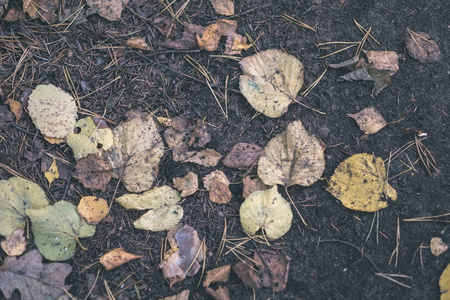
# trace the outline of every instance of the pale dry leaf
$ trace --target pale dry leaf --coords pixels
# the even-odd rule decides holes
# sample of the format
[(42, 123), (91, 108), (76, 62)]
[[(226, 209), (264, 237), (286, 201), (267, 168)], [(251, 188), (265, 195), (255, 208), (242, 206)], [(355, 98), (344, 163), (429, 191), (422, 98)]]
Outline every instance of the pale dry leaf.
[(222, 15), (230, 16), (234, 15), (234, 2), (231, 0), (210, 0), (213, 7), (216, 12)]
[(243, 180), (243, 196), (244, 200), (246, 198), (255, 191), (261, 191), (266, 190), (270, 188), (270, 186), (265, 185), (262, 180), (258, 177), (253, 179), (252, 180), (250, 176), (246, 176)]
[[(177, 130), (173, 127), (170, 127), (165, 130), (164, 135), (165, 140), (169, 147), (172, 151), (172, 156), (174, 161), (183, 161), (193, 156), (197, 152), (189, 150), (188, 142), (190, 138), (191, 132), (187, 130), (181, 132)], [(174, 124), (174, 122), (171, 123)]]
[(102, 17), (110, 21), (116, 21), (121, 18), (121, 14), (126, 5), (128, 4), (129, 0), (87, 0), (86, 2), (89, 7), (95, 11)]
[(151, 50), (151, 49), (143, 37), (132, 37), (125, 42), (126, 45), (132, 48), (134, 48), (142, 50)]
[(361, 130), (366, 134), (372, 134), (376, 133), (388, 124), (387, 123), (379, 111), (374, 107), (368, 107), (357, 113), (353, 114), (347, 114), (357, 122)]
[(271, 118), (279, 117), (287, 111), (289, 105), (295, 98), (302, 86), (304, 77), (303, 64), (293, 56), (280, 50), (266, 50), (245, 58), (240, 61), (240, 66), (244, 73), (240, 78), (240, 90), (251, 105), (256, 110)]
[(394, 51), (373, 51), (363, 50), (365, 54), (370, 65), (370, 69), (375, 69), (381, 71), (388, 71), (391, 76), (396, 73), (399, 69), (398, 61), (399, 55)]
[(211, 283), (220, 282), (224, 282), (228, 281), (229, 275), (230, 275), (231, 267), (230, 265), (226, 265), (221, 267), (213, 269), (214, 270), (207, 271), (205, 280), (203, 282), (203, 287), (208, 287)]
[(209, 192), (209, 197), (212, 202), (220, 204), (224, 204), (229, 203), (232, 197), (232, 194), (229, 188), (229, 182), (225, 174), (221, 171), (214, 171), (203, 178), (203, 183), (205, 187)]
[(255, 163), (264, 152), (262, 148), (256, 145), (247, 143), (237, 143), (230, 151), (223, 160), (223, 164), (228, 167), (233, 168), (244, 170), (247, 169)]
[(107, 202), (105, 199), (99, 198), (95, 196), (84, 196), (80, 201), (77, 207), (78, 214), (87, 221), (88, 224), (93, 225), (97, 225), (101, 221), (107, 216), (109, 207)]
[(287, 187), (294, 185), (310, 186), (320, 178), (325, 168), (325, 162), (323, 149), (319, 140), (304, 128), (300, 120), (292, 122), (288, 125), (286, 130), (272, 139), (264, 149), (264, 153), (260, 158), (258, 164), (258, 175), (266, 185), (271, 186), (277, 184)]
[(7, 236), (6, 235), (6, 240), (1, 242), (1, 247), (5, 252), (8, 256), (18, 256), (22, 254), (26, 249), (26, 247), (27, 243), (25, 238), (23, 235), (25, 230), (21, 229), (16, 229), (11, 235)]
[(186, 197), (191, 195), (195, 193), (198, 189), (198, 178), (197, 174), (193, 172), (189, 172), (186, 176), (182, 177), (177, 177), (173, 178), (174, 188), (181, 192), (181, 197)]
[(226, 287), (219, 286), (216, 290), (211, 289), (213, 288), (207, 287), (204, 291), (208, 294), (216, 300), (230, 300), (229, 291), (230, 290)]
[(448, 250), (448, 245), (442, 241), (443, 240), (439, 237), (433, 237), (430, 241), (430, 248), (431, 252), (434, 256), (438, 256)]
[(223, 171), (218, 170), (210, 173), (203, 178), (203, 184), (209, 192), (212, 187), (213, 182), (219, 182), (229, 185), (230, 183), (227, 177)]
[(208, 131), (207, 125), (201, 121), (203, 120), (197, 120), (197, 122), (190, 137), (188, 141), (188, 146), (190, 147), (201, 148), (207, 145), (211, 140), (211, 136)]
[(122, 265), (130, 261), (136, 259), (144, 257), (141, 255), (135, 255), (127, 252), (122, 248), (117, 248), (115, 249), (110, 251), (101, 256), (99, 262), (106, 270), (110, 270)]
[(406, 47), (410, 56), (422, 63), (430, 63), (438, 61), (442, 58), (442, 54), (437, 43), (433, 40), (429, 34), (421, 32), (416, 33), (409, 30), (406, 31), (405, 41)]
[(209, 167), (210, 166), (216, 166), (222, 157), (222, 155), (216, 151), (212, 149), (207, 149), (199, 151), (192, 156), (183, 162), (190, 162)]

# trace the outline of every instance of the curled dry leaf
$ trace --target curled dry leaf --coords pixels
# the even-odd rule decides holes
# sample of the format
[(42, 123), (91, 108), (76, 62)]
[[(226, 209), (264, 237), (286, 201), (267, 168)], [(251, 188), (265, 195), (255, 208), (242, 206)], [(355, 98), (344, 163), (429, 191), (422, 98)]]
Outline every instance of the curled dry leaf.
[(408, 29), (407, 30), (405, 40), (406, 47), (410, 56), (422, 63), (430, 63), (438, 61), (442, 58), (442, 54), (437, 43), (433, 40), (429, 34), (421, 32), (414, 32)]
[(232, 194), (229, 188), (229, 182), (225, 174), (221, 171), (214, 171), (209, 174), (203, 178), (203, 183), (205, 187), (209, 192), (209, 197), (212, 202), (220, 204), (225, 204), (229, 202), (232, 198)]
[(376, 133), (384, 127), (387, 123), (383, 117), (378, 110), (374, 107), (368, 107), (357, 113), (353, 114), (347, 114), (357, 122), (361, 130), (366, 134), (372, 134)]
[(29, 113), (34, 123), (41, 133), (47, 137), (61, 139), (66, 137), (74, 129), (77, 116), (77, 108), (74, 100), (71, 95), (59, 88), (51, 84), (46, 85), (38, 85), (29, 96), (28, 107)]
[(432, 253), (434, 256), (438, 256), (448, 250), (448, 245), (442, 241), (443, 240), (439, 237), (433, 237), (430, 242), (430, 249)]
[(279, 117), (287, 111), (289, 105), (295, 98), (302, 86), (304, 77), (303, 64), (293, 56), (286, 53), (280, 50), (266, 50), (252, 56), (247, 57), (241, 60), (240, 64), (244, 74), (240, 76), (240, 90), (253, 108), (267, 116), (273, 118)]
[(15, 290), (20, 292), (21, 299), (26, 300), (37, 300), (58, 299), (62, 296), (66, 296), (66, 291), (70, 289), (71, 285), (64, 285), (65, 280), (72, 270), (72, 266), (64, 263), (54, 263), (42, 264), (42, 257), (37, 250), (32, 250), (19, 258), (13, 257), (7, 257), (4, 262), (4, 265), (0, 267), (0, 288), (7, 299), (11, 299)]
[(230, 16), (234, 15), (234, 4), (232, 0), (210, 0), (213, 7), (216, 12), (222, 15)]
[(206, 27), (201, 36), (197, 34), (197, 41), (198, 47), (202, 50), (211, 51), (215, 51), (218, 47), (218, 45), (220, 40), (221, 34), (220, 26), (216, 23), (214, 23)]
[(122, 265), (130, 261), (136, 259), (144, 257), (141, 255), (135, 255), (127, 252), (122, 248), (118, 248), (113, 250), (112, 250), (101, 256), (99, 263), (103, 265), (104, 266), (106, 270), (110, 270)]
[(121, 14), (126, 5), (128, 4), (129, 0), (87, 0), (86, 2), (90, 8), (97, 12), (100, 16), (110, 21), (116, 21), (121, 18)]
[(92, 225), (96, 225), (105, 218), (108, 213), (108, 204), (106, 200), (95, 196), (84, 196), (80, 201), (77, 207), (78, 214), (87, 221), (88, 224)]
[(248, 50), (251, 46), (252, 48), (252, 44), (247, 44), (247, 38), (243, 36), (236, 33), (232, 33), (227, 35), (227, 38), (225, 48), (225, 52), (223, 52), (227, 55), (240, 55), (242, 50)]
[(397, 197), (397, 192), (387, 181), (387, 177), (385, 165), (383, 159), (366, 153), (359, 153), (351, 156), (339, 164), (329, 182), (329, 186), (327, 190), (335, 197), (341, 201), (344, 206), (350, 209), (361, 211), (372, 212), (377, 211), (388, 206), (388, 201), (383, 196), (395, 201)]
[(177, 50), (187, 50), (195, 48), (197, 45), (197, 36), (202, 35), (204, 30), (205, 30), (203, 26), (191, 24), (185, 24), (184, 30), (183, 33), (182, 38), (177, 40), (171, 41), (167, 41), (161, 44), (161, 46)]
[(95, 155), (88, 155), (86, 158), (80, 159), (77, 163), (75, 167), (74, 177), (82, 183), (84, 187), (93, 190), (98, 190), (105, 191), (110, 181), (113, 172), (110, 165), (104, 160)]
[(226, 287), (219, 286), (216, 291), (211, 288), (207, 287), (205, 290), (207, 294), (208, 294), (216, 300), (230, 300), (229, 291), (230, 290)]
[(9, 100), (5, 101), (5, 104), (9, 105), (11, 112), (14, 114), (15, 118), (15, 122), (17, 123), (21, 117), (23, 113), (23, 108), (22, 104), (18, 101), (11, 99), (7, 99)]
[(258, 175), (266, 185), (271, 186), (277, 184), (287, 187), (294, 185), (310, 186), (320, 178), (324, 170), (325, 166), (324, 152), (319, 140), (315, 136), (310, 134), (303, 126), (300, 120), (292, 122), (288, 125), (286, 130), (272, 139), (264, 149), (264, 153), (260, 158), (258, 164)]
[(161, 300), (189, 300), (189, 298), (190, 290), (185, 290), (180, 293), (175, 295), (166, 297), (163, 299)]
[(23, 235), (25, 230), (21, 229), (16, 229), (11, 235), (7, 236), (6, 235), (6, 240), (1, 242), (1, 247), (5, 252), (8, 256), (18, 256), (22, 254), (26, 249), (26, 247), (27, 243), (25, 238)]
[(216, 151), (212, 149), (206, 149), (198, 152), (183, 162), (190, 162), (205, 166), (216, 166), (222, 157), (222, 155)]
[(252, 180), (250, 176), (246, 176), (243, 180), (243, 196), (244, 200), (246, 198), (255, 191), (261, 191), (266, 190), (270, 188), (270, 186), (265, 185), (261, 179), (257, 177), (258, 178), (253, 179)]
[(195, 193), (198, 189), (198, 178), (197, 174), (193, 172), (189, 172), (186, 176), (182, 177), (177, 177), (173, 178), (174, 186), (177, 190), (181, 192), (181, 197), (186, 197), (191, 195)]
[(247, 260), (246, 263), (240, 261), (233, 266), (233, 269), (244, 284), (249, 287), (255, 289), (259, 289), (262, 287), (268, 287), (272, 288), (274, 292), (278, 292), (282, 291), (286, 288), (288, 277), (289, 267), (291, 258), (284, 254), (270, 251), (260, 250), (261, 257), (256, 251), (254, 255), (254, 263)]
[(262, 148), (256, 145), (247, 143), (237, 143), (230, 151), (223, 160), (223, 164), (228, 167), (233, 168), (244, 170), (247, 169), (256, 162), (263, 153), (264, 152)]
[(151, 49), (145, 40), (145, 38), (139, 37), (133, 37), (129, 39), (128, 39), (125, 44), (130, 47), (142, 50), (151, 50)]
[(211, 283), (220, 282), (224, 282), (228, 281), (229, 275), (230, 275), (231, 267), (230, 265), (226, 265), (221, 267), (211, 270), (206, 273), (206, 277), (203, 283), (203, 287), (208, 287)]

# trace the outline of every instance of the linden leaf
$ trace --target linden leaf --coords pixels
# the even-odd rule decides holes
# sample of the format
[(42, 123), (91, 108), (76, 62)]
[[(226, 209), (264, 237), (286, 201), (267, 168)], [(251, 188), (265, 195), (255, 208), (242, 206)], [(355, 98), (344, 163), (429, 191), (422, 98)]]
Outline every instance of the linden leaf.
[(242, 59), (240, 64), (244, 74), (240, 76), (240, 89), (241, 91), (253, 108), (267, 116), (273, 118), (279, 117), (287, 111), (288, 107), (295, 97), (302, 86), (304, 77), (303, 64), (293, 56), (280, 50), (266, 50), (252, 56)]
[(93, 190), (98, 190), (105, 191), (111, 179), (113, 171), (111, 169), (111, 165), (104, 160), (95, 155), (90, 154), (85, 158), (80, 159), (77, 163), (75, 167), (74, 177), (82, 183), (84, 187)]
[(164, 145), (151, 115), (147, 113), (137, 112), (131, 112), (128, 116), (128, 120), (118, 125), (113, 131), (114, 137), (114, 144), (109, 150), (105, 152), (105, 158), (116, 172), (118, 177), (122, 178), (126, 189), (131, 192), (141, 192), (150, 189), (157, 176), (159, 163), (164, 153)]
[(357, 113), (353, 114), (347, 114), (357, 122), (361, 130), (366, 134), (372, 134), (376, 133), (388, 124), (378, 110), (374, 107), (368, 107)]
[(181, 192), (181, 197), (186, 197), (191, 195), (195, 193), (198, 189), (198, 178), (197, 174), (193, 172), (189, 172), (186, 176), (182, 177), (177, 177), (173, 178), (174, 185), (173, 185), (177, 190)]
[(277, 186), (273, 186), (272, 188), (264, 191), (255, 191), (250, 196), (245, 199), (240, 208), (240, 218), (243, 229), (248, 233), (254, 235), (258, 230), (263, 229), (268, 239), (276, 239), (287, 233), (290, 228), (293, 216), (290, 205), (277, 191)]
[(444, 271), (442, 273), (439, 279), (439, 283), (441, 296), (440, 300), (450, 300), (450, 264), (448, 264)]
[(96, 225), (105, 218), (108, 213), (108, 204), (106, 200), (101, 198), (98, 198), (94, 196), (84, 196), (80, 201), (77, 207), (77, 211), (80, 216), (86, 220), (88, 224), (92, 225)]
[(38, 85), (29, 96), (28, 106), (29, 114), (37, 128), (47, 137), (60, 139), (64, 138), (74, 129), (77, 116), (77, 108), (74, 100), (71, 95), (59, 88), (51, 84), (46, 85)]
[(25, 230), (21, 229), (16, 229), (11, 235), (6, 237), (6, 240), (1, 242), (1, 247), (5, 252), (8, 256), (18, 256), (22, 254), (26, 249), (26, 247), (27, 243), (25, 238), (23, 235)]
[(73, 131), (67, 135), (66, 140), (68, 145), (72, 148), (75, 159), (78, 160), (91, 154), (101, 154), (103, 150), (108, 150), (113, 144), (113, 134), (111, 129), (106, 124), (104, 121), (97, 118), (87, 117), (83, 119), (78, 120)]
[(27, 209), (26, 212), (32, 223), (32, 229), (35, 243), (40, 253), (47, 259), (54, 261), (61, 261), (69, 259), (74, 255), (78, 238), (89, 237), (95, 233), (95, 226), (88, 225), (85, 220), (81, 219), (77, 212), (77, 207), (66, 201), (58, 201), (54, 205), (39, 209)]
[(105, 268), (106, 270), (110, 270), (122, 265), (123, 264), (135, 259), (141, 258), (144, 256), (140, 255), (135, 255), (127, 252), (122, 248), (117, 248), (102, 255), (99, 261)]
[(277, 184), (287, 187), (294, 185), (310, 186), (318, 180), (324, 171), (325, 163), (323, 149), (318, 139), (312, 135), (303, 127), (302, 123), (298, 120), (293, 122), (288, 125), (286, 130), (272, 139), (264, 149), (264, 153), (260, 158), (258, 164), (258, 175), (266, 185), (271, 186)]
[(232, 0), (210, 0), (213, 7), (216, 12), (223, 15), (230, 16), (234, 15), (234, 4)]
[(339, 164), (329, 182), (329, 186), (327, 190), (335, 197), (341, 201), (344, 206), (350, 209), (361, 211), (372, 212), (377, 211), (388, 206), (387, 199), (382, 199), (383, 195), (395, 201), (397, 197), (397, 192), (387, 181), (387, 176), (384, 162), (381, 158), (365, 153), (359, 153), (351, 156)]
[(19, 291), (22, 300), (36, 300), (59, 299), (60, 296), (66, 295), (66, 291), (70, 289), (71, 285), (64, 285), (65, 278), (72, 272), (72, 266), (64, 263), (56, 263), (42, 264), (42, 257), (37, 250), (32, 250), (19, 258), (13, 257), (6, 257), (4, 264), (0, 269), (0, 288), (7, 299), (11, 299), (15, 290)]
[(24, 229), (26, 224), (26, 209), (36, 209), (45, 207), (49, 205), (45, 192), (36, 184), (28, 180), (17, 177), (13, 177), (8, 180), (4, 180), (0, 181), (0, 235), (7, 236), (11, 235), (16, 229)]

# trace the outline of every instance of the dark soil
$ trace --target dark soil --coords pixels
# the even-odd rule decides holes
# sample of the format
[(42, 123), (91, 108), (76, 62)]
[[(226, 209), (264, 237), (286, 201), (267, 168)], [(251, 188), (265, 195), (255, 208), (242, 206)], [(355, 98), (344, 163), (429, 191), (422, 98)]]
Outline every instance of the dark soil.
[[(79, 97), (97, 91), (82, 99), (79, 117), (87, 111), (102, 115), (118, 124), (130, 108), (139, 107), (161, 116), (183, 115), (193, 120), (206, 118), (212, 138), (208, 146), (225, 155), (237, 142), (253, 143), (263, 147), (291, 121), (301, 119), (306, 128), (321, 138), (325, 145), (326, 167), (322, 180), (309, 187), (292, 186), (288, 189), (309, 225), (305, 227), (296, 215), (289, 232), (269, 247), (258, 244), (261, 249), (268, 248), (285, 253), (292, 258), (287, 286), (283, 292), (274, 293), (269, 288), (253, 291), (243, 285), (234, 273), (225, 285), (229, 287), (232, 299), (376, 299), (439, 299), (439, 277), (449, 261), (450, 251), (435, 258), (427, 247), (431, 237), (442, 237), (445, 242), (450, 242), (447, 222), (404, 222), (405, 218), (438, 215), (450, 212), (450, 148), (449, 141), (450, 41), (449, 1), (353, 1), (292, 1), (235, 0), (239, 33), (249, 33), (260, 50), (281, 49), (299, 58), (306, 67), (305, 87), (310, 85), (329, 64), (351, 59), (355, 52), (355, 47), (324, 59), (318, 58), (337, 49), (321, 50), (315, 44), (331, 41), (359, 41), (363, 36), (354, 23), (354, 19), (371, 32), (381, 45), (369, 39), (364, 48), (368, 50), (392, 50), (405, 55), (400, 62), (400, 70), (392, 79), (392, 84), (374, 99), (370, 97), (372, 82), (336, 82), (345, 69), (330, 69), (303, 103), (327, 113), (323, 115), (293, 103), (286, 114), (276, 120), (260, 115), (252, 119), (255, 111), (241, 94), (228, 90), (228, 120), (223, 116), (203, 78), (184, 59), (185, 52), (168, 51), (157, 46), (166, 39), (150, 22), (159, 15), (171, 16), (158, 1), (132, 1), (127, 5), (150, 21), (145, 20), (125, 9), (121, 21), (109, 22), (95, 15), (88, 17), (88, 22), (66, 29), (45, 25), (38, 21), (0, 22), (0, 66), (6, 73), (1, 82), (2, 103), (8, 98), (19, 100), (27, 91), (42, 83), (51, 83), (70, 92), (63, 70), (67, 68)], [(74, 257), (68, 262), (75, 268), (65, 283), (73, 285), (69, 292), (81, 299), (88, 295), (93, 280), (99, 275), (91, 295), (106, 295), (105, 282), (120, 299), (158, 299), (190, 289), (192, 299), (210, 299), (202, 286), (198, 287), (200, 273), (169, 288), (159, 269), (162, 242), (167, 232), (155, 233), (134, 229), (132, 224), (143, 212), (129, 211), (113, 202), (109, 217), (98, 225), (95, 236), (81, 241), (88, 251), (78, 248)], [(415, 145), (390, 164), (389, 176), (393, 177), (408, 169), (402, 162), (419, 160), (412, 170), (394, 178), (389, 183), (398, 191), (398, 200), (379, 212), (379, 223), (368, 237), (374, 214), (348, 210), (326, 191), (327, 181), (339, 163), (351, 154), (365, 152), (388, 159), (390, 154), (416, 137), (405, 129), (419, 130), (429, 135), (423, 142), (435, 159), (439, 172), (431, 170), (431, 176), (420, 160)], [(201, 178), (215, 169), (223, 170), (230, 180), (233, 197), (229, 206), (210, 203), (207, 192), (199, 191), (182, 203), (185, 213), (182, 222), (195, 228), (208, 247), (205, 270), (237, 262), (238, 258), (232, 254), (223, 255), (215, 265), (226, 219), (228, 238), (245, 237), (239, 222), (239, 207), (243, 200), (241, 181), (245, 172), (227, 168), (220, 163), (216, 168), (173, 162), (169, 150), (162, 160), (156, 186), (171, 185), (172, 179), (194, 170)], [(52, 201), (64, 199), (77, 205), (81, 195), (95, 195), (112, 201), (117, 182), (113, 179), (105, 193), (86, 190), (78, 181), (59, 179), (49, 187), (41, 169), (41, 159), (31, 162), (23, 155), (35, 141), (42, 138), (25, 112), (19, 123), (0, 129), (0, 179), (8, 179), (13, 171), (25, 175), (43, 187)], [(239, 62), (226, 58), (210, 57), (224, 52), (224, 40), (216, 52), (195, 51), (188, 54), (208, 69), (218, 86), (224, 86), (227, 75), (229, 89), (239, 90)], [(407, 55), (403, 39), (407, 29), (428, 33), (440, 46), (443, 57), (438, 63), (423, 64)], [(364, 136), (353, 119), (346, 115), (374, 105), (390, 124), (374, 135)], [(208, 1), (191, 0), (180, 19), (206, 26), (219, 18)], [(118, 247), (144, 257), (106, 272), (97, 262), (101, 254)], [(153, 50), (144, 52), (126, 47), (122, 43), (132, 36), (144, 36)], [(44, 142), (45, 151), (75, 163), (70, 148)], [(288, 22), (281, 17), (284, 12), (316, 28), (316, 33)], [(397, 266), (389, 262), (396, 245), (397, 220), (401, 229)], [(395, 278), (410, 287), (405, 287), (381, 277), (374, 273), (402, 274), (410, 278)], [(30, 50), (19, 69), (15, 69), (26, 48)], [(127, 192), (120, 183), (116, 197)], [(182, 36), (182, 26), (176, 24), (176, 36)], [(77, 6), (79, 1), (66, 1), (66, 6)], [(184, 2), (178, 1), (172, 5), (176, 11)], [(255, 244), (247, 243), (244, 247), (252, 251)], [(4, 261), (6, 254), (0, 251), (0, 262)], [(255, 54), (251, 48), (243, 56)], [(28, 250), (36, 247), (29, 241)], [(13, 1), (13, 6), (20, 7), (20, 3)], [(194, 80), (181, 74), (186, 74), (199, 80)]]

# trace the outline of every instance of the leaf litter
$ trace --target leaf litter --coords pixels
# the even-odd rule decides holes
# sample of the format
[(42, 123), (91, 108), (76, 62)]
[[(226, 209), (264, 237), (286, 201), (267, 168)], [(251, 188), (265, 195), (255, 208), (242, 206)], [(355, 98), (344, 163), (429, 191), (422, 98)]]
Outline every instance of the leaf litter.
[(262, 148), (256, 145), (247, 143), (236, 143), (230, 151), (226, 156), (222, 162), (226, 166), (230, 168), (234, 168), (238, 169), (243, 170), (247, 169), (255, 163), (264, 152)]
[(84, 196), (80, 201), (77, 207), (77, 211), (81, 218), (85, 219), (89, 225), (96, 225), (99, 223), (107, 216), (109, 208), (106, 200), (95, 196)]
[(232, 194), (229, 188), (230, 183), (224, 172), (219, 170), (220, 171), (214, 171), (207, 175), (203, 179), (203, 183), (205, 187), (209, 193), (209, 199), (213, 202), (219, 204), (225, 204), (229, 203), (232, 197)]
[(112, 169), (111, 165), (101, 158), (96, 155), (92, 154), (84, 158), (80, 159), (77, 163), (75, 167), (75, 171), (73, 175), (76, 179), (80, 181), (84, 187), (92, 190), (96, 190), (105, 191), (111, 179), (114, 172)]
[(209, 287), (210, 284), (218, 282), (224, 282), (228, 281), (231, 269), (231, 265), (227, 265), (207, 271), (206, 276), (206, 277), (203, 282), (203, 287)]
[(194, 194), (198, 189), (198, 178), (197, 174), (193, 172), (189, 172), (186, 176), (182, 177), (177, 177), (173, 178), (173, 187), (182, 193), (179, 195), (182, 197), (186, 197)]
[(141, 258), (144, 256), (140, 255), (135, 255), (127, 252), (122, 248), (117, 248), (115, 249), (110, 251), (101, 256), (99, 263), (104, 266), (106, 270), (111, 270), (124, 264), (132, 260)]
[(17, 229), (10, 235), (5, 237), (7, 239), (1, 242), (1, 247), (5, 252), (8, 256), (18, 256), (25, 252), (26, 248), (27, 242), (24, 236), (23, 237), (24, 231), (23, 229)]
[(366, 134), (375, 134), (380, 130), (387, 125), (387, 123), (379, 111), (374, 107), (368, 107), (357, 113), (353, 114), (348, 114), (348, 116), (354, 119), (358, 124), (361, 130)]
[(432, 40), (430, 35), (426, 33), (420, 32), (415, 32), (409, 29), (408, 28), (405, 37), (405, 42), (407, 50), (410, 56), (415, 59), (420, 61), (422, 63), (430, 63), (438, 61), (442, 58), (442, 54), (438, 45), (434, 40)]

